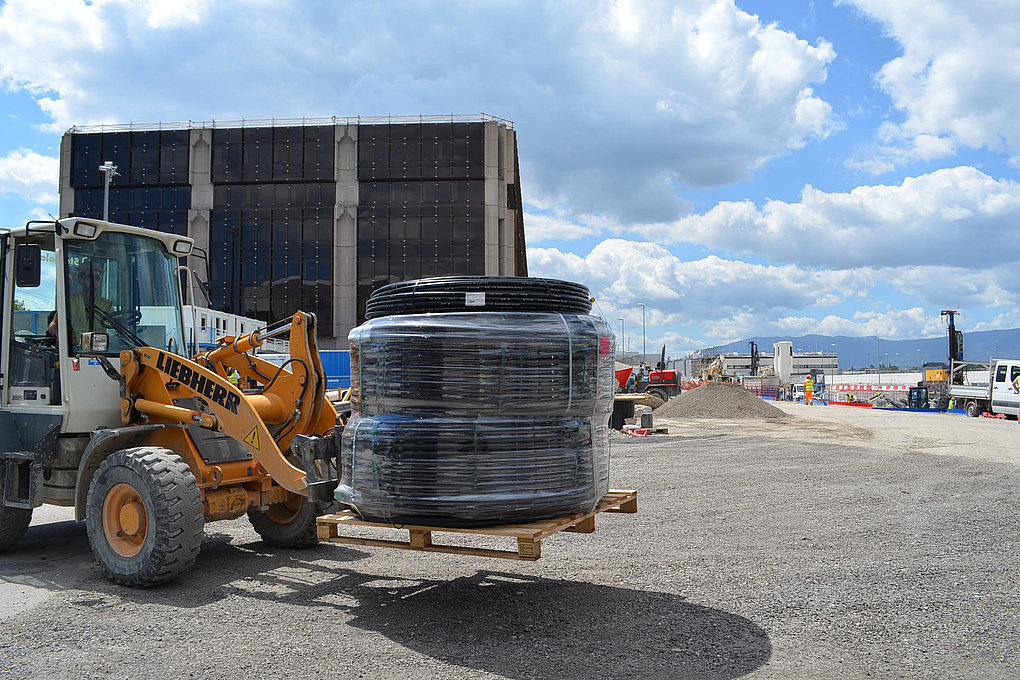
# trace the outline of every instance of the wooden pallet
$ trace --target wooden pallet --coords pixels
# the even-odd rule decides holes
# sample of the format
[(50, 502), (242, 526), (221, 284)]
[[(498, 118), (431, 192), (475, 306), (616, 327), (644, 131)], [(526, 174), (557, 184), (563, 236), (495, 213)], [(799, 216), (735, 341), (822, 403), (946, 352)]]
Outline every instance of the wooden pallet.
[[(522, 524), (474, 528), (457, 528), (392, 524), (364, 521), (353, 512), (347, 511), (317, 517), (318, 540), (325, 542), (382, 547), (531, 561), (541, 558), (541, 540), (562, 531), (592, 533), (595, 529), (595, 515), (602, 512), (637, 513), (637, 492), (632, 490), (610, 490), (593, 512)], [(432, 532), (447, 532), (457, 534), (515, 538), (517, 542), (517, 550), (504, 550), (445, 544), (433, 544)], [(357, 526), (407, 530), (409, 535), (408, 541), (340, 535), (341, 526), (346, 527)]]

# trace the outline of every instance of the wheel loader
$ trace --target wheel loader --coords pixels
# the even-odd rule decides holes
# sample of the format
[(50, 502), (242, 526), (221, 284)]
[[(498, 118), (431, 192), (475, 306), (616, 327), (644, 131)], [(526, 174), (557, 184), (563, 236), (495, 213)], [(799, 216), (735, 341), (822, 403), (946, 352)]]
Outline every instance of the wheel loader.
[[(336, 484), (336, 436), (343, 423), (325, 394), (326, 382), (316, 345), (315, 316), (303, 313), (247, 335), (221, 337), (212, 349), (187, 357), (178, 261), (192, 252), (193, 242), (185, 237), (91, 219), (71, 218), (33, 223), (0, 234), (3, 312), (0, 330), (0, 551), (11, 547), (26, 533), (34, 508), (44, 503), (74, 507), (76, 520), (85, 522), (93, 555), (112, 581), (145, 587), (174, 579), (195, 563), (206, 522), (245, 516), (268, 544), (290, 548), (317, 543), (315, 519), (331, 501)], [(279, 367), (260, 358), (255, 351), (266, 339), (289, 334), (291, 358)]]

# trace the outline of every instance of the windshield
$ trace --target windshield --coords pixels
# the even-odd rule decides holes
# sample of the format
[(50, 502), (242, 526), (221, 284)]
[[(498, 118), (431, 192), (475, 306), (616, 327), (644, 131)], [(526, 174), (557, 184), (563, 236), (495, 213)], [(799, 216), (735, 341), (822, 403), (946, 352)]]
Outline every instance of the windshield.
[(178, 287), (176, 274), (177, 260), (166, 253), (161, 242), (141, 235), (104, 231), (94, 240), (65, 240), (67, 307), (70, 319), (69, 329), (72, 352), (78, 352), (82, 332), (106, 332), (109, 336), (109, 355), (115, 356), (122, 350), (142, 346), (151, 346), (180, 353), (183, 337)]

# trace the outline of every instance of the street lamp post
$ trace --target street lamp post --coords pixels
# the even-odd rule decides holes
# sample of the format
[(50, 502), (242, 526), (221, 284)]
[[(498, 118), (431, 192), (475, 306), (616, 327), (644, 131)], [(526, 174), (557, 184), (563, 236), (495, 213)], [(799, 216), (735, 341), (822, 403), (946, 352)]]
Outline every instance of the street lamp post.
[(623, 342), (623, 346), (624, 350), (621, 354), (625, 354), (626, 348), (626, 339), (625, 324), (625, 320), (622, 316), (617, 318), (621, 323), (621, 334)]
[(835, 371), (838, 366), (838, 359), (836, 353), (836, 347), (835, 343), (831, 343), (832, 350), (834, 361), (832, 367), (832, 375), (831, 382), (834, 382), (835, 376)]
[(645, 303), (638, 303), (638, 305), (641, 309), (642, 313), (642, 362), (646, 361), (646, 336), (645, 313)]
[(111, 161), (106, 161), (99, 167), (99, 171), (104, 175), (104, 193), (103, 216), (103, 221), (108, 221), (109, 217), (109, 190), (112, 177), (121, 176), (116, 172), (117, 166)]

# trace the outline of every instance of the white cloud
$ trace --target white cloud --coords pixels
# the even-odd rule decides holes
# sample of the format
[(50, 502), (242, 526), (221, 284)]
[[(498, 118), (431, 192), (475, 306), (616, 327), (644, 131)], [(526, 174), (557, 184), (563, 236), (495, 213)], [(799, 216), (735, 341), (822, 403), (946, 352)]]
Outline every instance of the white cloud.
[(997, 315), (987, 322), (979, 322), (974, 325), (973, 331), (1006, 330), (1020, 328), (1020, 309), (1013, 309)]
[(766, 318), (780, 317), (790, 311), (813, 307), (820, 302), (827, 305), (870, 285), (866, 275), (850, 271), (819, 272), (791, 266), (764, 266), (710, 256), (696, 261), (683, 261), (661, 246), (652, 243), (610, 239), (595, 246), (589, 254), (582, 256), (549, 248), (534, 248), (529, 250), (529, 274), (578, 281), (588, 286), (603, 312), (611, 319), (623, 315), (628, 325), (642, 322), (637, 303), (647, 304), (645, 322), (648, 328), (658, 329), (685, 324), (721, 324), (745, 314), (756, 314)]
[(903, 292), (915, 296), (933, 307), (946, 306), (963, 309), (1015, 307), (1020, 306), (1020, 269), (1016, 262), (978, 270), (944, 266), (918, 266), (895, 268), (873, 272), (876, 278), (890, 283)]
[(789, 315), (776, 318), (759, 312), (746, 312), (712, 323), (710, 335), (719, 344), (741, 338), (772, 335), (794, 337), (812, 334), (859, 337), (866, 336), (878, 336), (888, 339), (902, 339), (933, 336), (944, 332), (940, 319), (921, 307), (914, 307), (909, 309), (880, 312), (871, 311), (854, 314), (851, 319), (831, 314), (819, 319), (806, 315)]
[(146, 0), (143, 4), (148, 13), (146, 20), (148, 25), (153, 28), (171, 28), (200, 23), (203, 8), (205, 4), (204, 0)]
[(888, 145), (880, 151), (891, 162), (903, 162), (914, 158), (931, 159), (950, 154), (956, 144), (1015, 152), (1020, 149), (1020, 31), (1020, 15), (1013, 0), (993, 0), (982, 2), (959, 2), (951, 0), (842, 0), (854, 5), (883, 24), (890, 35), (902, 45), (903, 54), (885, 64), (877, 75), (878, 83), (905, 116), (901, 124), (890, 124), (885, 134)]
[(19, 196), (38, 204), (51, 204), (55, 209), (58, 202), (59, 163), (57, 158), (44, 156), (28, 149), (19, 149), (0, 159), (0, 194)]
[(30, 92), (53, 119), (52, 130), (88, 123), (353, 115), (487, 112), (513, 119), (521, 132), (521, 162), (531, 204), (560, 205), (569, 215), (601, 215), (625, 223), (676, 219), (691, 207), (676, 195), (676, 185), (711, 186), (746, 178), (771, 159), (832, 132), (832, 108), (811, 89), (824, 81), (835, 51), (825, 40), (812, 44), (738, 9), (732, 0), (661, 0), (575, 3), (377, 2), (254, 3), (241, 1), (100, 0), (87, 4), (74, 0), (10, 0), (0, 8), (0, 76), (8, 87)]
[(593, 235), (599, 233), (600, 229), (558, 216), (541, 214), (526, 213), (524, 219), (526, 231), (526, 242), (532, 244), (553, 239), (572, 240)]
[(760, 209), (751, 202), (722, 202), (704, 214), (687, 217), (669, 225), (657, 224), (643, 225), (634, 230), (662, 242), (690, 242), (731, 252), (766, 256), (770, 261), (822, 267), (947, 266), (978, 269), (1018, 260), (1015, 248), (994, 248), (994, 244), (1020, 243), (1020, 183), (1010, 180), (997, 180), (971, 167), (942, 169), (923, 176), (905, 179), (900, 185), (859, 186), (848, 193), (829, 193), (805, 186), (799, 203), (769, 201)]

